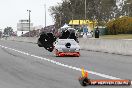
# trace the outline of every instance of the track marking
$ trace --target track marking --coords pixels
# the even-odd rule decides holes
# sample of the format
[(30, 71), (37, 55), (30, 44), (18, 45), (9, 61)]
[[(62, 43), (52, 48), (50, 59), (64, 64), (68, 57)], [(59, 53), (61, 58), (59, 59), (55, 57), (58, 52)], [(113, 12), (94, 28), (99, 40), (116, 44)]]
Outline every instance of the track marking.
[[(31, 54), (21, 51), (11, 48), (0, 45), (0, 47), (14, 51), (25, 55), (33, 57), (39, 59), (47, 61), (60, 66), (72, 69), (77, 71), (81, 71), (81, 68), (79, 68), (72, 66), (61, 63), (56, 61), (45, 58)], [(92, 71), (86, 70), (87, 71), (91, 74), (99, 76), (104, 78), (113, 79), (122, 79), (120, 78), (119, 78), (111, 76), (104, 74)]]

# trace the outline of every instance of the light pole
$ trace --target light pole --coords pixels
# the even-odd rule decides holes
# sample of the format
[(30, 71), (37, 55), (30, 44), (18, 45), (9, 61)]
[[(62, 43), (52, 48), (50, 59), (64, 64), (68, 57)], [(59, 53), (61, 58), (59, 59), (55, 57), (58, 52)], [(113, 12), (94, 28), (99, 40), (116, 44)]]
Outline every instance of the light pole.
[(85, 22), (86, 20), (86, 8), (87, 10), (86, 2), (87, 4), (86, 0), (85, 1)]
[(71, 7), (72, 11), (71, 10), (72, 20), (72, 28), (73, 26), (73, 16), (74, 18), (73, 11), (73, 6), (71, 2), (70, 3)]
[(45, 28), (46, 26), (46, 4), (44, 4), (45, 14)]
[(23, 23), (22, 25), (22, 37), (23, 35)]
[(30, 36), (30, 14), (31, 10), (27, 10), (29, 13), (29, 38)]
[(60, 28), (61, 26), (62, 14), (60, 12), (59, 16), (60, 14)]

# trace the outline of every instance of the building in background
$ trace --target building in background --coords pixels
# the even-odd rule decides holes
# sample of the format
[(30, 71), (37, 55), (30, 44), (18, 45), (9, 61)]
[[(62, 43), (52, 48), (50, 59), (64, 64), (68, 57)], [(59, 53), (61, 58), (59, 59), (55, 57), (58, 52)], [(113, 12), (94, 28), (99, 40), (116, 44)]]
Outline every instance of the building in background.
[(0, 29), (0, 39), (2, 36), (2, 29)]
[[(20, 36), (28, 32), (29, 32), (29, 20), (25, 19), (21, 19), (23, 20), (19, 20), (19, 22), (17, 24), (17, 35)], [(33, 27), (33, 23), (30, 22), (30, 30), (31, 32), (34, 28)]]
[(87, 25), (88, 31), (93, 31), (95, 26), (97, 25), (97, 22), (88, 20), (70, 20), (69, 24), (70, 26), (74, 26), (75, 28), (84, 27), (85, 26), (86, 27)]

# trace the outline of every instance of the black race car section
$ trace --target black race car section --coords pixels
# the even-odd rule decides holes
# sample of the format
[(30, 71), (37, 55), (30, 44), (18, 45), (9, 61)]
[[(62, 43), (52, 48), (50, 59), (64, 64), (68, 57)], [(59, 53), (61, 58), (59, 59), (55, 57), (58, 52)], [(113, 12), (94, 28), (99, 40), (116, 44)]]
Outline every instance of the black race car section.
[[(38, 45), (39, 47), (43, 47), (47, 50), (51, 52), (52, 52), (54, 48), (53, 45), (54, 41), (55, 42), (57, 38), (52, 34), (54, 33), (48, 33), (42, 32), (39, 39), (38, 40)], [(75, 31), (72, 30), (68, 31), (70, 30), (65, 30), (63, 31), (62, 32), (62, 33), (60, 37), (58, 38), (61, 39), (74, 39), (77, 43), (78, 41), (76, 34), (75, 36)]]
[(53, 51), (54, 47), (53, 46), (53, 42), (57, 41), (56, 40), (56, 37), (52, 35), (54, 34), (51, 33), (42, 33), (40, 36), (40, 38), (38, 40), (42, 45), (45, 49), (51, 52)]

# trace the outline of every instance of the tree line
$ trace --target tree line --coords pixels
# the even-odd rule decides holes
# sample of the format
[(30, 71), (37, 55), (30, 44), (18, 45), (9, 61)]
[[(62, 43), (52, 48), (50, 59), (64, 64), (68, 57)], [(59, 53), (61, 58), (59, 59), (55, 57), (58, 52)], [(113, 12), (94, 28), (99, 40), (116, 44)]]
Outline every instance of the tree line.
[[(98, 25), (103, 25), (109, 21), (111, 19), (115, 18), (119, 18), (121, 16), (132, 16), (132, 0), (86, 0), (86, 19), (92, 20), (96, 20), (98, 23)], [(58, 5), (50, 7), (50, 9), (49, 10), (55, 22), (56, 27), (58, 28), (66, 23), (70, 23), (68, 22), (73, 19), (74, 21), (74, 19), (81, 20), (85, 19), (85, 0), (62, 0), (62, 3), (58, 3)]]
[(132, 34), (132, 17), (121, 17), (110, 21), (106, 24), (107, 28), (106, 26), (108, 34), (116, 35), (117, 34)]
[(18, 35), (14, 32), (12, 27), (8, 27), (4, 28), (3, 34), (1, 30), (0, 32), (0, 37), (4, 36), (2, 37), (7, 36), (16, 36)]

